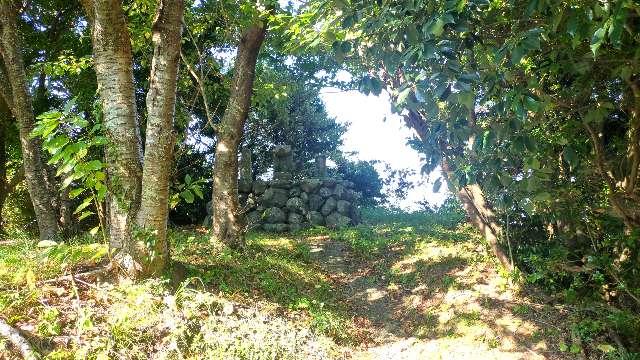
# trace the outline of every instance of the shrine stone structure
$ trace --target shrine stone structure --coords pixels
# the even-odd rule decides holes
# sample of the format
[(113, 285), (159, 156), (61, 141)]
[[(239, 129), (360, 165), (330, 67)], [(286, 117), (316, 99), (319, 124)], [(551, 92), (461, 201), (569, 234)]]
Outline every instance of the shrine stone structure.
[(360, 222), (359, 204), (361, 199), (361, 194), (354, 190), (354, 183), (345, 180), (327, 177), (326, 157), (318, 156), (315, 160), (315, 177), (298, 179), (293, 175), (294, 167), (292, 152), (290, 146), (283, 145), (273, 148), (273, 180), (254, 180), (251, 171), (251, 155), (249, 150), (243, 151), (240, 164), (239, 195), (248, 228), (272, 232), (294, 232), (310, 226), (325, 226), (329, 228), (343, 228)]

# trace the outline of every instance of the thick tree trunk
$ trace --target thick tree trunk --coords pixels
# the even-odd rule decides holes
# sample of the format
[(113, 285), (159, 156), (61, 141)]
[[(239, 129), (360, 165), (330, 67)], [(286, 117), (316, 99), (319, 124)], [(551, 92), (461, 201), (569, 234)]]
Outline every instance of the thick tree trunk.
[(132, 50), (125, 17), (120, 0), (85, 0), (83, 4), (92, 24), (92, 32), (95, 67), (104, 120), (104, 127), (108, 143), (105, 153), (107, 165), (109, 195), (107, 200), (108, 230), (111, 248), (117, 252), (116, 260), (128, 276), (137, 277), (143, 270), (146, 250), (146, 246), (142, 241), (138, 242), (133, 235), (136, 215), (140, 205), (142, 170), (142, 157), (134, 88)]
[(0, 0), (0, 47), (7, 77), (11, 86), (12, 109), (15, 117), (18, 121), (25, 173), (29, 192), (36, 215), (41, 239), (50, 239), (57, 238), (60, 232), (55, 209), (51, 206), (55, 201), (55, 194), (48, 189), (46, 168), (43, 160), (40, 142), (36, 139), (29, 138), (34, 125), (34, 117), (30, 94), (28, 93), (26, 74), (21, 52), (20, 39), (18, 34), (16, 21), (17, 15), (12, 6), (12, 2), (8, 0)]
[(181, 43), (183, 8), (183, 0), (164, 0), (159, 3), (153, 27), (154, 54), (151, 69), (149, 90), (147, 96), (147, 128), (142, 183), (141, 205), (137, 217), (137, 224), (142, 228), (154, 234), (153, 252), (154, 256), (146, 269), (152, 274), (160, 274), (168, 262), (169, 252), (166, 235), (167, 229), (170, 167), (172, 162), (175, 137), (173, 129), (178, 71)]
[(244, 245), (243, 227), (239, 212), (238, 191), (238, 148), (244, 126), (249, 110), (255, 73), (255, 68), (257, 57), (265, 37), (266, 31), (266, 25), (261, 23), (250, 26), (243, 34), (239, 46), (231, 88), (230, 99), (218, 129), (213, 178), (213, 240), (220, 241), (232, 247), (240, 247)]

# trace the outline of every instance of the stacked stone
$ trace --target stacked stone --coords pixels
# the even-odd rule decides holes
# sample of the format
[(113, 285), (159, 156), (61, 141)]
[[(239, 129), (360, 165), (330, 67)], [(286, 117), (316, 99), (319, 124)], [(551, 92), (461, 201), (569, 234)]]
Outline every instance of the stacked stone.
[[(239, 197), (243, 211), (246, 215), (247, 226), (251, 229), (261, 229), (266, 231), (275, 232), (297, 231), (308, 226), (326, 226), (330, 228), (341, 228), (358, 223), (360, 219), (358, 203), (362, 195), (354, 190), (354, 184), (349, 181), (334, 179), (326, 179), (326, 157), (321, 155), (316, 158), (316, 178), (310, 178), (299, 181), (293, 180), (292, 171), (294, 171), (291, 148), (285, 145), (275, 147), (273, 151), (274, 163), (273, 181), (252, 180), (251, 155), (249, 149), (243, 149), (240, 166), (240, 176), (238, 185)], [(212, 207), (209, 203), (208, 208), (209, 215), (205, 221), (205, 226), (210, 225), (211, 211)]]
[[(245, 209), (248, 210), (247, 217), (247, 224), (252, 228), (259, 228), (266, 231), (275, 232), (296, 231), (305, 227), (322, 225), (332, 228), (341, 228), (358, 223), (360, 218), (357, 203), (361, 196), (358, 192), (353, 190), (354, 184), (349, 181), (334, 179), (320, 179), (312, 178), (298, 181), (275, 179), (271, 181), (255, 181), (250, 192), (241, 193), (241, 198), (245, 199)], [(241, 190), (247, 190), (246, 186)]]

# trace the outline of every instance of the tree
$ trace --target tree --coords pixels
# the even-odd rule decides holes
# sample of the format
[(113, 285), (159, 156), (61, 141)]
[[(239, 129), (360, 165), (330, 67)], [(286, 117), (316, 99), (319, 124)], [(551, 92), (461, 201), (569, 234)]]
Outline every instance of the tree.
[(44, 161), (40, 142), (30, 136), (35, 120), (32, 104), (32, 100), (27, 87), (27, 78), (21, 51), (22, 47), (16, 21), (17, 17), (17, 12), (12, 1), (2, 0), (0, 4), (0, 54), (2, 58), (3, 66), (0, 66), (0, 72), (6, 71), (6, 75), (0, 77), (7, 79), (2, 88), (10, 89), (10, 94), (3, 93), (4, 99), (11, 109), (18, 122), (19, 126), (24, 165), (25, 177), (36, 215), (41, 239), (57, 239), (60, 234), (56, 209), (51, 205), (56, 203), (55, 191), (49, 181), (49, 176)]
[(118, 251), (117, 260), (127, 275), (134, 277), (156, 275), (164, 269), (168, 261), (168, 247), (166, 237), (166, 218), (168, 211), (168, 169), (174, 144), (172, 129), (175, 101), (176, 83), (183, 13), (183, 1), (160, 1), (157, 6), (153, 29), (154, 54), (152, 64), (150, 88), (147, 97), (147, 138), (143, 168), (140, 132), (137, 116), (133, 78), (133, 65), (131, 43), (121, 2), (117, 0), (84, 0), (83, 5), (91, 22), (96, 72), (108, 145), (105, 158), (108, 164), (109, 194), (108, 205), (110, 246)]
[(220, 241), (232, 247), (240, 247), (244, 245), (243, 228), (239, 212), (238, 189), (238, 148), (251, 101), (257, 58), (266, 34), (266, 23), (259, 20), (244, 31), (241, 37), (235, 62), (229, 102), (222, 119), (217, 128), (217, 141), (215, 157), (213, 181), (213, 240)]

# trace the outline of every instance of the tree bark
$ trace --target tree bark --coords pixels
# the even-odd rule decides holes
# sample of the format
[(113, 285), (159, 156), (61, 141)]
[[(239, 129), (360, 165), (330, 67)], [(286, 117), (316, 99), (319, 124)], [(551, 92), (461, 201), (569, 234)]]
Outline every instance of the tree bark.
[(9, 110), (8, 112), (8, 107), (1, 96), (0, 98), (0, 237), (2, 237), (4, 233), (3, 227), (4, 221), (2, 214), (2, 211), (7, 195), (6, 166), (7, 165), (6, 142), (6, 138), (8, 118)]
[(4, 320), (0, 318), (0, 336), (6, 338), (15, 348), (21, 355), (23, 359), (28, 360), (35, 360), (40, 358), (39, 354), (33, 350), (33, 348), (29, 342), (21, 335), (19, 331), (12, 327), (7, 324)]
[[(513, 271), (514, 267), (508, 256), (500, 246), (499, 241), (502, 234), (501, 226), (497, 222), (494, 214), (490, 207), (487, 203), (483, 192), (479, 184), (469, 184), (458, 189), (451, 189), (455, 192), (472, 224), (479, 230), (489, 245), (495, 257), (506, 270)], [(425, 142), (427, 135), (427, 124), (420, 115), (413, 111), (411, 111), (404, 117), (406, 125), (415, 130), (421, 140)], [(447, 160), (446, 150), (443, 149), (441, 165), (442, 170), (448, 180), (449, 185), (454, 176), (454, 171)], [(475, 119), (470, 119), (471, 123)]]
[(36, 215), (41, 239), (54, 239), (59, 237), (60, 231), (58, 224), (56, 211), (51, 205), (55, 203), (55, 197), (48, 187), (46, 168), (43, 159), (40, 141), (31, 138), (30, 134), (34, 126), (35, 117), (34, 116), (31, 97), (28, 91), (26, 73), (21, 52), (20, 39), (17, 29), (16, 20), (18, 16), (10, 0), (0, 0), (0, 47), (7, 77), (11, 87), (12, 109), (15, 117), (18, 121), (25, 173), (27, 185)]
[(172, 163), (174, 145), (175, 147), (174, 119), (178, 71), (181, 45), (182, 25), (184, 6), (182, 0), (160, 0), (153, 26), (154, 55), (152, 61), (149, 90), (146, 98), (147, 112), (147, 128), (142, 183), (141, 205), (137, 217), (137, 224), (142, 228), (154, 234), (153, 250), (154, 255), (147, 268), (151, 274), (160, 274), (168, 262), (169, 252), (166, 234), (167, 230), (170, 167)]
[(132, 53), (130, 38), (121, 2), (117, 0), (87, 0), (82, 2), (92, 25), (92, 34), (95, 68), (102, 108), (105, 133), (108, 140), (105, 153), (107, 168), (109, 194), (107, 199), (108, 231), (111, 248), (116, 251), (116, 260), (127, 275), (135, 278), (143, 271), (144, 263), (145, 244), (136, 240), (133, 235), (136, 215), (140, 205), (142, 170), (142, 158), (139, 128), (135, 100)]
[(213, 180), (213, 234), (212, 241), (220, 241), (231, 247), (242, 247), (244, 243), (244, 230), (239, 212), (238, 189), (238, 148), (244, 126), (249, 110), (255, 74), (255, 68), (258, 55), (266, 34), (266, 24), (258, 23), (250, 26), (242, 35), (235, 64), (235, 71), (232, 81), (230, 98), (226, 109), (218, 128)]

